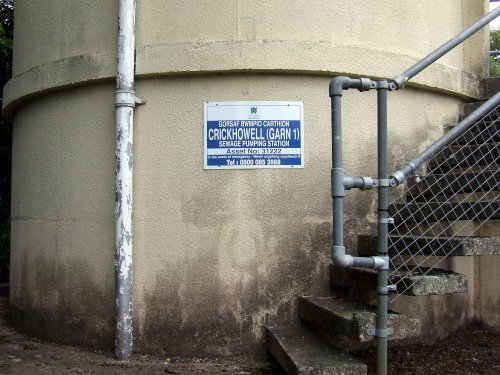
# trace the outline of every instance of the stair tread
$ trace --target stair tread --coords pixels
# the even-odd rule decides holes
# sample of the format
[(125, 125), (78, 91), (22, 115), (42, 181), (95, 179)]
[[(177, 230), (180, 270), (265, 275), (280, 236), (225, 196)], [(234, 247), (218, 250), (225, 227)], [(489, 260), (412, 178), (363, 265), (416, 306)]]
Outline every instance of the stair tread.
[(427, 164), (430, 169), (442, 172), (446, 172), (457, 167), (475, 165), (488, 165), (498, 160), (500, 153), (500, 143), (496, 142), (488, 143), (457, 145), (450, 145), (446, 147), (433, 158), (429, 160)]
[[(389, 235), (389, 256), (402, 255), (423, 255), (446, 256), (465, 256), (488, 255), (500, 255), (500, 238), (496, 237), (427, 237), (396, 236)], [(358, 238), (358, 251), (360, 256), (372, 256), (377, 255), (377, 235), (360, 235)]]
[(500, 218), (500, 202), (496, 201), (477, 201), (473, 202), (461, 202), (457, 203), (443, 202), (416, 202), (391, 204), (389, 207), (389, 214), (394, 220), (394, 224), (407, 223), (433, 222), (446, 221), (485, 219), (496, 219)]
[(291, 375), (299, 374), (366, 375), (367, 371), (367, 366), (347, 354), (343, 353), (324, 342), (307, 330), (302, 327), (266, 327), (266, 344), (269, 351), (285, 370)]
[[(404, 272), (402, 271), (389, 270), (389, 284), (396, 285), (398, 294), (413, 295), (434, 295), (460, 293), (467, 293), (467, 279), (465, 275), (436, 268), (431, 270), (426, 268), (415, 269)], [(372, 269), (358, 268), (345, 269), (336, 267), (330, 264), (330, 282), (332, 286), (349, 287), (358, 287), (369, 288), (376, 290), (377, 271)]]
[(421, 197), (448, 195), (484, 191), (500, 190), (500, 170), (484, 171), (473, 173), (460, 173), (438, 174), (432, 174), (425, 176), (417, 183), (414, 176), (408, 177), (408, 194), (411, 199), (417, 199)]
[[(358, 342), (365, 342), (374, 341), (374, 337), (368, 335), (368, 329), (374, 327), (376, 323), (376, 308), (347, 301), (337, 297), (326, 297), (304, 296), (299, 298), (299, 313), (301, 318), (313, 323), (318, 327), (332, 332), (337, 335), (341, 335), (346, 336)], [(394, 329), (394, 334), (388, 339), (401, 339), (413, 337), (419, 335), (421, 327), (419, 321), (398, 313), (388, 312), (388, 326)]]

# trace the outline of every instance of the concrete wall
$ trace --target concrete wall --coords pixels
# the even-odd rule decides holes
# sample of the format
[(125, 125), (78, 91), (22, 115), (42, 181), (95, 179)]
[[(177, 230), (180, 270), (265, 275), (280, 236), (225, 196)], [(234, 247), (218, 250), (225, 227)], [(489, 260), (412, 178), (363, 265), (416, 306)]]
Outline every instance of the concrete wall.
[[(427, 1), (412, 2), (388, 1), (227, 1), (212, 2), (140, 1), (137, 8), (137, 94), (148, 103), (136, 109), (134, 184), (134, 288), (136, 349), (178, 355), (227, 355), (259, 353), (263, 325), (296, 320), (295, 297), (300, 294), (328, 294), (327, 269), (331, 236), (329, 79), (338, 74), (393, 77), (482, 15), (487, 2)], [(114, 161), (113, 78), (115, 62), (116, 2), (65, 1), (55, 0), (39, 3), (17, 0), (13, 79), (4, 89), (4, 112), (14, 122), (11, 303), (19, 326), (36, 335), (89, 346), (111, 348), (113, 340), (113, 219)], [(306, 165), (303, 170), (261, 170), (203, 171), (203, 101), (281, 100), (304, 101)], [(485, 33), (478, 35), (415, 79), (415, 86), (390, 95), (391, 159), (397, 165), (414, 150), (421, 149), (442, 133), (442, 128), (457, 118), (460, 101), (478, 95), (476, 79), (484, 74)], [(352, 174), (375, 174), (375, 93), (348, 92), (344, 97), (346, 170)], [(356, 234), (373, 230), (375, 219), (375, 194), (349, 194), (346, 221), (348, 244), (354, 244)]]

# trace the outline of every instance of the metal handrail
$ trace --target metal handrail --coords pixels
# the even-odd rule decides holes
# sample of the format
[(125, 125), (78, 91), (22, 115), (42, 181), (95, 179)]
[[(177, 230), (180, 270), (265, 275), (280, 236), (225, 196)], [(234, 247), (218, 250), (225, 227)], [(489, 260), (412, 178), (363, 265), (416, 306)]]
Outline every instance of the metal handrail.
[(489, 13), (465, 30), (454, 37), (411, 67), (399, 75), (394, 77), (390, 85), (391, 90), (402, 89), (406, 82), (426, 68), (434, 62), (460, 44), (486, 25), (490, 23), (494, 19), (500, 15), (500, 6)]
[[(392, 332), (387, 325), (388, 294), (391, 286), (388, 285), (389, 260), (388, 255), (388, 226), (391, 220), (388, 215), (389, 201), (389, 188), (400, 183), (415, 170), (416, 166), (427, 160), (440, 149), (454, 140), (500, 101), (500, 94), (496, 95), (464, 120), (453, 130), (407, 165), (392, 175), (388, 175), (387, 104), (388, 92), (403, 88), (406, 82), (500, 15), (499, 7), (431, 53), (392, 80), (381, 80), (377, 81), (367, 78), (336, 77), (330, 82), (329, 92), (331, 100), (332, 119), (332, 168), (331, 173), (333, 226), (332, 261), (336, 267), (368, 267), (377, 269), (377, 312), (376, 327), (372, 331), (377, 340), (377, 375), (387, 375), (387, 341)], [(353, 88), (362, 91), (377, 90), (377, 159), (378, 169), (377, 178), (367, 177), (354, 177), (346, 176), (342, 160), (342, 140), (341, 107), (342, 92)], [(354, 188), (365, 190), (376, 187), (378, 190), (377, 257), (354, 257), (345, 253), (343, 238), (343, 208), (345, 191)]]
[(425, 163), (437, 154), (441, 150), (459, 137), (476, 122), (500, 104), (500, 91), (483, 104), (439, 139), (430, 146), (411, 161), (407, 163), (400, 169), (396, 171), (391, 175), (390, 186), (393, 187), (402, 184), (405, 179), (416, 171), (418, 167)]

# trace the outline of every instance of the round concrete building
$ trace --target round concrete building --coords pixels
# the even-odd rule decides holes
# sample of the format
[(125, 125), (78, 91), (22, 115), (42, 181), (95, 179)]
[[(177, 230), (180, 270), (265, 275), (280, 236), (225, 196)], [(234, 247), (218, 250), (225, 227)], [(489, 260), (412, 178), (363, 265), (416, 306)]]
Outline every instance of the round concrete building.
[[(223, 356), (263, 354), (264, 326), (298, 322), (296, 296), (306, 294), (329, 294), (328, 274), (332, 229), (330, 178), (331, 155), (329, 81), (336, 76), (392, 78), (484, 15), (489, 2), (461, 0), (383, 1), (151, 1), (137, 1), (135, 45), (135, 94), (144, 103), (135, 107), (133, 151), (133, 320), (134, 351), (172, 355)], [(94, 348), (113, 349), (115, 337), (115, 107), (118, 1), (56, 0), (40, 2), (16, 0), (13, 77), (4, 89), (3, 113), (13, 124), (12, 229), (10, 304), (17, 327), (37, 337)], [(390, 168), (400, 164), (412, 150), (421, 150), (442, 133), (444, 127), (458, 119), (460, 103), (479, 97), (478, 81), (486, 75), (485, 60), (488, 36), (486, 30), (475, 35), (413, 79), (406, 89), (389, 97)], [(303, 111), (302, 166), (291, 168), (205, 169), (205, 103), (299, 102)], [(343, 114), (346, 167), (352, 175), (374, 175), (376, 166), (376, 94), (349, 91), (344, 94)], [(347, 245), (355, 243), (357, 234), (374, 232), (376, 220), (376, 195), (348, 195), (345, 221)]]

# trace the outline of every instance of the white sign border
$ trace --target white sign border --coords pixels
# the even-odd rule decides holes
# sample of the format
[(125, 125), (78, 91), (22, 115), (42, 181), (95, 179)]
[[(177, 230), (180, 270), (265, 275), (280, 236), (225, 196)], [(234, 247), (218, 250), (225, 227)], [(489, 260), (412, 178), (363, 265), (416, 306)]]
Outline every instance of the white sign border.
[[(203, 162), (204, 166), (204, 170), (217, 170), (240, 169), (303, 169), (305, 165), (304, 150), (304, 141), (305, 137), (304, 130), (304, 103), (301, 101), (228, 101), (226, 102), (204, 102), (204, 131), (203, 135), (204, 151), (204, 158)], [(300, 106), (300, 123), (301, 143), (300, 147), (301, 149), (301, 165), (241, 165), (235, 166), (231, 165), (223, 166), (208, 166), (207, 163), (207, 147), (208, 149), (207, 140), (207, 132), (208, 108), (212, 106), (220, 106), (218, 105), (237, 106), (266, 106), (270, 105), (279, 106)]]

